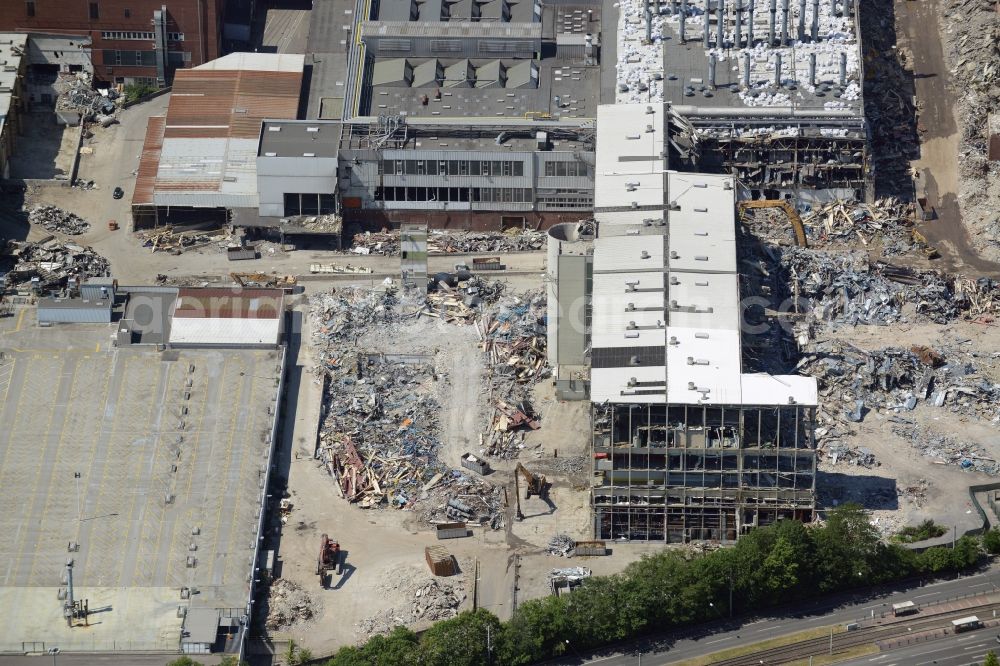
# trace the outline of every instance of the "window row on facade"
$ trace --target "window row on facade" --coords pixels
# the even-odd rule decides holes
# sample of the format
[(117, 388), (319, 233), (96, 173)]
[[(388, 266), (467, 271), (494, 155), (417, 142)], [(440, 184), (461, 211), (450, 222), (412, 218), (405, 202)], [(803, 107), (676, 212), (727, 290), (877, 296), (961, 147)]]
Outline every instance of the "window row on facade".
[(332, 214), (336, 212), (335, 194), (317, 193), (284, 193), (284, 216), (309, 215), (319, 215)]
[(533, 201), (531, 188), (428, 187), (385, 187), (376, 192), (376, 199), (392, 202), (433, 202), (490, 202), (513, 203), (527, 203)]
[[(123, 50), (103, 49), (103, 64), (117, 66), (156, 67), (156, 50)], [(179, 67), (191, 62), (191, 52), (168, 51), (168, 65)]]
[(463, 176), (524, 176), (524, 170), (523, 161), (496, 160), (408, 160), (390, 159), (381, 161), (381, 173), (385, 175), (440, 175)]
[[(101, 36), (103, 40), (119, 41), (138, 40), (154, 40), (155, 36), (154, 32), (140, 31), (102, 31)], [(184, 41), (184, 33), (176, 32), (170, 32), (168, 35), (168, 41)]]

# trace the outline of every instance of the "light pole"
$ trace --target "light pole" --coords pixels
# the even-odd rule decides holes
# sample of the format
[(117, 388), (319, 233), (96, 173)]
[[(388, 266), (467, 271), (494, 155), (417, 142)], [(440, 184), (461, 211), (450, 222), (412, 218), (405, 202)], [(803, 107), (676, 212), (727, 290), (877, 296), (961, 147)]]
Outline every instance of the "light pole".
[(76, 486), (78, 505), (78, 522), (82, 522), (82, 505), (80, 491), (80, 484), (81, 472), (74, 472), (74, 475)]
[(56, 665), (57, 654), (61, 651), (58, 647), (54, 647), (47, 650), (47, 654), (52, 655), (52, 660), (53, 666), (57, 666)]

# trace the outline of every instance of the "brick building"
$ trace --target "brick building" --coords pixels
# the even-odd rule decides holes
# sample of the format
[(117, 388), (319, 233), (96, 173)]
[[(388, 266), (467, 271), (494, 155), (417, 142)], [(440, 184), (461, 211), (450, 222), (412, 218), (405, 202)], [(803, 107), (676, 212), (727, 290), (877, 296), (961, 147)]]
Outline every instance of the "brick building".
[(197, 66), (219, 57), (224, 0), (86, 0), (0, 0), (0, 31), (66, 34), (88, 34), (91, 38), (95, 80), (111, 83), (130, 83), (137, 82), (163, 85), (171, 81), (173, 69)]

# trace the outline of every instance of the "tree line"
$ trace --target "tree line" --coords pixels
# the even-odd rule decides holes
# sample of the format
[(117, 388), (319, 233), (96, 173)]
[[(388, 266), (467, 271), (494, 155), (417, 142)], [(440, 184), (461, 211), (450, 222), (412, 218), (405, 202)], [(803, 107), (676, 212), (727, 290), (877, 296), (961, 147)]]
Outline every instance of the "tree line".
[(896, 543), (884, 543), (865, 511), (858, 504), (846, 504), (830, 511), (823, 526), (808, 526), (788, 519), (752, 531), (730, 547), (699, 555), (671, 550), (644, 557), (615, 575), (588, 578), (568, 596), (548, 596), (521, 603), (509, 621), (503, 622), (487, 610), (466, 611), (451, 619), (439, 622), (420, 635), (400, 626), (388, 634), (373, 636), (360, 646), (343, 646), (324, 666), (518, 666), (568, 654), (576, 654), (611, 643), (849, 589), (873, 586), (909, 577), (964, 570), (978, 563), (984, 552), (1000, 553), (1000, 532), (992, 530), (981, 538), (961, 537), (953, 544), (915, 552)]
[(755, 611), (842, 590), (873, 586), (917, 575), (938, 574), (966, 569), (978, 563), (984, 551), (1000, 553), (1000, 532), (993, 530), (981, 539), (963, 536), (951, 546), (940, 546), (917, 552), (882, 540), (865, 510), (857, 504), (845, 504), (830, 511), (824, 526), (809, 526), (787, 519), (745, 534), (734, 546), (699, 555), (670, 550), (642, 558), (615, 575), (590, 578), (569, 595), (544, 597), (522, 603), (509, 621), (503, 622), (486, 610), (469, 611), (435, 625), (419, 636), (401, 626), (387, 635), (374, 636), (361, 646), (344, 646), (327, 662), (325, 666), (386, 666), (411, 665), (440, 666), (523, 665), (687, 625)]

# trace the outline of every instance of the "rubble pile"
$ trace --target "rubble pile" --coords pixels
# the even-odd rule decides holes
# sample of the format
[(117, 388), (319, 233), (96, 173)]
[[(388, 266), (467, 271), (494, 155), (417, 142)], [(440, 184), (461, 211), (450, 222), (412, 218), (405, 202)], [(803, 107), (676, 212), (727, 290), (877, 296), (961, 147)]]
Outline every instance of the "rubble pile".
[(183, 230), (172, 227), (161, 227), (151, 231), (137, 233), (136, 235), (144, 248), (148, 248), (153, 252), (164, 251), (179, 254), (184, 251), (217, 243), (221, 251), (225, 252), (225, 248), (229, 245), (230, 236), (227, 232), (217, 229), (210, 230), (198, 229), (187, 229)]
[(28, 219), (31, 224), (40, 226), (51, 232), (55, 232), (70, 235), (77, 235), (82, 234), (89, 230), (90, 225), (87, 221), (72, 213), (51, 205), (36, 205), (29, 213)]
[(266, 627), (270, 630), (281, 630), (289, 628), (293, 625), (308, 621), (321, 612), (317, 604), (304, 589), (297, 584), (284, 578), (279, 578), (270, 584), (268, 600), (268, 612), (266, 620)]
[(1000, 313), (1000, 283), (988, 278), (973, 280), (948, 277), (936, 271), (918, 271), (903, 269), (882, 263), (871, 264), (863, 253), (834, 254), (794, 247), (784, 249), (781, 255), (782, 266), (789, 276), (793, 297), (797, 298), (798, 312), (806, 309), (814, 320), (850, 324), (888, 324), (910, 320), (912, 315), (918, 319), (943, 324), (961, 317), (974, 318), (990, 317)]
[(105, 277), (110, 275), (109, 261), (89, 248), (50, 237), (38, 243), (10, 241), (4, 249), (3, 254), (13, 260), (14, 264), (6, 275), (7, 288), (28, 287), (33, 278), (39, 278), (38, 287), (42, 292), (64, 288), (69, 278), (74, 277), (81, 282), (92, 277)]
[(387, 597), (401, 595), (410, 601), (405, 604), (382, 611), (359, 622), (357, 626), (360, 632), (366, 636), (388, 633), (397, 626), (409, 626), (417, 622), (442, 620), (457, 616), (459, 607), (466, 597), (463, 581), (452, 578), (425, 578), (415, 581), (409, 579), (405, 576), (386, 576), (378, 591)]
[(898, 436), (908, 441), (926, 457), (931, 458), (942, 464), (955, 465), (964, 470), (980, 472), (992, 476), (1000, 476), (1000, 463), (982, 447), (970, 442), (960, 441), (950, 436), (933, 434), (916, 424), (910, 423), (898, 423), (893, 426), (893, 432)]
[(78, 73), (61, 73), (53, 86), (57, 93), (56, 109), (62, 111), (77, 111), (89, 119), (99, 115), (108, 116), (114, 113), (116, 108), (115, 100), (120, 96), (114, 89), (108, 90), (107, 97), (93, 88), (90, 75), (84, 72)]
[(377, 290), (352, 287), (342, 287), (337, 292), (318, 294), (311, 299), (311, 319), (314, 323), (313, 342), (314, 349), (320, 350), (320, 367), (335, 367), (328, 364), (337, 361), (330, 355), (335, 353), (331, 346), (339, 342), (355, 341), (367, 328), (375, 326), (388, 326), (398, 321), (401, 316), (397, 310), (398, 300), (394, 289), (388, 288)]
[[(868, 469), (876, 468), (881, 464), (871, 450), (865, 447), (850, 446), (839, 441), (833, 441), (833, 437), (837, 437), (838, 432), (834, 429), (820, 428), (817, 432), (817, 439), (823, 440), (823, 445), (817, 449), (831, 465), (846, 464), (859, 466)], [(819, 431), (824, 431), (821, 435)]]
[(918, 244), (913, 237), (911, 229), (914, 219), (914, 205), (894, 198), (884, 198), (871, 203), (847, 203), (839, 201), (816, 207), (801, 217), (813, 247), (821, 246), (832, 243), (846, 244), (858, 241), (871, 251), (873, 245), (878, 244), (881, 256), (891, 256), (905, 254), (916, 249)]
[(474, 324), (487, 360), (488, 370), (484, 392), (488, 395), (492, 410), (484, 443), (484, 454), (503, 459), (515, 458), (523, 447), (524, 428), (536, 429), (540, 427), (529, 401), (533, 384), (549, 375), (545, 363), (545, 328), (542, 322), (546, 312), (544, 291), (538, 290), (519, 297), (514, 295), (504, 299)]
[(546, 551), (548, 555), (553, 555), (563, 557), (572, 557), (575, 551), (576, 541), (568, 535), (563, 533), (558, 533), (552, 537), (546, 547)]
[[(950, 351), (946, 353), (917, 345), (908, 349), (894, 348), (866, 351), (844, 342), (824, 342), (813, 345), (796, 366), (798, 371), (818, 378), (823, 406), (818, 412), (821, 425), (827, 428), (835, 427), (838, 422), (861, 422), (872, 409), (898, 414), (914, 410), (921, 403), (946, 408), (955, 413), (1000, 422), (1000, 384), (983, 375), (973, 363), (975, 355)], [(835, 412), (831, 406), (840, 404), (840, 412)]]
[(480, 313), (479, 309), (484, 303), (492, 305), (498, 301), (503, 293), (505, 286), (503, 282), (487, 280), (467, 272), (459, 272), (458, 274), (440, 273), (429, 279), (425, 305), (418, 316), (425, 316), (439, 317), (450, 323), (463, 324), (471, 323)]
[[(487, 232), (431, 230), (428, 237), (428, 252), (438, 254), (463, 253), (513, 252), (535, 251), (544, 249), (546, 240), (546, 232), (527, 230), (513, 229), (506, 232)], [(384, 231), (382, 232), (365, 232), (354, 235), (351, 252), (358, 254), (398, 255), (400, 251), (400, 237), (398, 231)]]

